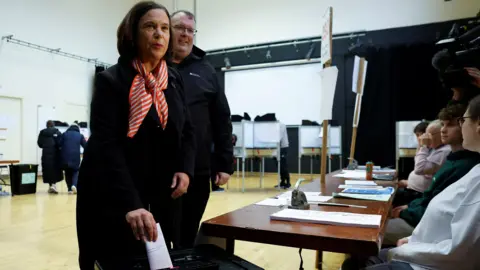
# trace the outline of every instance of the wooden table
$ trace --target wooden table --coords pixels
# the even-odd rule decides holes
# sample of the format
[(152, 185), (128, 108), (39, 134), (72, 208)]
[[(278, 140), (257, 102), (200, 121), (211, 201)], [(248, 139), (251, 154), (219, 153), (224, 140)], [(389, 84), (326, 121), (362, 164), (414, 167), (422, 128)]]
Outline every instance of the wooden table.
[[(0, 167), (7, 167), (4, 165), (11, 165), (20, 163), (20, 161), (18, 160), (0, 160)], [(5, 181), (1, 176), (1, 173), (0, 175), (0, 181), (3, 182), (3, 185), (7, 185)], [(5, 166), (2, 166), (3, 165)]]
[[(234, 241), (238, 240), (308, 249), (366, 256), (377, 255), (382, 243), (389, 211), (391, 207), (392, 199), (388, 202), (367, 201), (338, 198), (333, 198), (330, 202), (368, 206), (366, 209), (311, 205), (311, 210), (333, 211), (382, 215), (381, 228), (365, 228), (329, 225), (314, 224), (295, 222), (276, 221), (270, 220), (270, 215), (282, 209), (281, 208), (265, 206), (251, 205), (203, 222), (201, 229), (202, 235), (225, 238), (227, 251), (233, 254), (234, 250)], [(300, 188), (305, 191), (321, 191), (322, 195), (330, 195), (334, 192), (339, 192), (338, 185), (343, 184), (345, 179), (333, 177), (337, 172), (326, 176), (326, 185), (320, 186), (319, 178)], [(394, 185), (392, 181), (387, 182), (377, 181), (382, 185)]]

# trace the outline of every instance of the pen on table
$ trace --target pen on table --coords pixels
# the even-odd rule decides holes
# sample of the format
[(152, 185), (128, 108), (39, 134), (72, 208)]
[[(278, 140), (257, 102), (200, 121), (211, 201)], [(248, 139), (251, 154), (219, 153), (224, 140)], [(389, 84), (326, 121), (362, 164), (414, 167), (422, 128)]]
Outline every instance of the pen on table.
[(344, 207), (361, 208), (367, 208), (367, 206), (355, 205), (344, 204), (336, 203), (319, 203), (316, 205), (321, 206), (335, 206)]

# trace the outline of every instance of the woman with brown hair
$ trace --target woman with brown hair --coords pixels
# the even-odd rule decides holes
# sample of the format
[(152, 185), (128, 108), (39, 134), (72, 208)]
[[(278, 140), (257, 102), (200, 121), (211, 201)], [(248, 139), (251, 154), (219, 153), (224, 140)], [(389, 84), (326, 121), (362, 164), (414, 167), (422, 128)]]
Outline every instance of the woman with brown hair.
[(96, 75), (94, 94), (91, 105), (91, 134), (79, 174), (77, 206), (77, 231), (80, 253), (79, 260), (81, 269), (93, 269), (95, 261), (111, 261), (145, 254), (144, 241), (156, 241), (158, 234), (155, 224), (159, 222), (168, 247), (175, 246), (177, 239), (181, 197), (187, 190), (194, 167), (195, 145), (192, 126), (184, 96), (183, 82), (180, 74), (167, 66), (166, 59), (170, 50), (170, 17), (166, 8), (154, 1), (137, 3), (128, 13), (120, 24), (117, 34), (117, 46), (120, 57), (117, 64)]

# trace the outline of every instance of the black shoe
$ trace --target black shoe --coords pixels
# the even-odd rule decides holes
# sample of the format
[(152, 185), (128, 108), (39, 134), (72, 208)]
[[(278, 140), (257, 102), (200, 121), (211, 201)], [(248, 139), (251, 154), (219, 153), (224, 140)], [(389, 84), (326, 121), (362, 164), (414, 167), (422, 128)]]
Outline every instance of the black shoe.
[(219, 187), (211, 190), (213, 191), (211, 192), (224, 192), (225, 191), (224, 188)]
[(276, 185), (273, 187), (277, 188), (281, 187), (279, 188), (285, 188), (286, 184), (283, 182), (281, 182), (280, 185)]
[(286, 184), (282, 187), (285, 189), (289, 189), (291, 186), (291, 184), (289, 183)]

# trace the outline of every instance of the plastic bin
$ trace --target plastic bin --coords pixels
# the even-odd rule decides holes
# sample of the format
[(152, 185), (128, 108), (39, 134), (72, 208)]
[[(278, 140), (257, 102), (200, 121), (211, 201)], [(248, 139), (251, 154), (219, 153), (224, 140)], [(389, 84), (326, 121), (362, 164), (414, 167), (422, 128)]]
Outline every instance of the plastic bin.
[(9, 165), (10, 171), (10, 175), (11, 189), (12, 195), (32, 194), (36, 193), (37, 181), (38, 169), (38, 165), (34, 164), (19, 164), (15, 165)]

